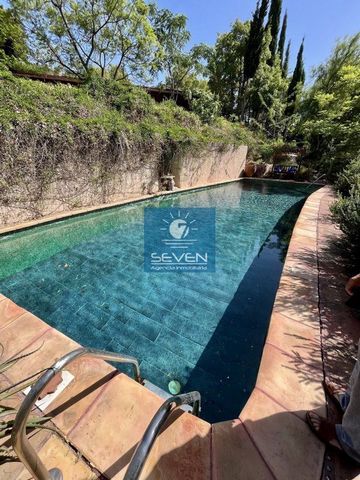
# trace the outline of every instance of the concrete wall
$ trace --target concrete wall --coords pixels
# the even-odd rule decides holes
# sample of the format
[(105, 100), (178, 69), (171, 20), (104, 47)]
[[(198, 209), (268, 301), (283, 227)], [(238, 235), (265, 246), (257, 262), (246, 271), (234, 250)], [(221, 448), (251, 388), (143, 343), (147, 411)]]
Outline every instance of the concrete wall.
[(175, 177), (175, 185), (179, 188), (184, 188), (203, 185), (209, 183), (218, 182), (238, 178), (243, 170), (245, 165), (248, 148), (248, 146), (230, 147), (226, 150), (214, 147), (197, 155), (193, 154), (175, 158), (172, 163), (171, 172)]

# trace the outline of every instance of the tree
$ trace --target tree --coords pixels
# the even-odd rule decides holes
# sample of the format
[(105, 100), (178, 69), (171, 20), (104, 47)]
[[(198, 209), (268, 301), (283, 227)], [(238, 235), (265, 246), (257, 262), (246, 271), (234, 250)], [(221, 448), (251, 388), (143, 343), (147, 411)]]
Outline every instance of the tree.
[(288, 42), (284, 60), (282, 64), (282, 68), (283, 76), (286, 78), (288, 76), (289, 60), (290, 56), (291, 40), (288, 41)]
[(168, 73), (165, 79), (164, 84), (174, 90), (184, 89), (189, 78), (200, 77), (207, 74), (207, 69), (204, 61), (209, 55), (209, 47), (204, 44), (193, 46), (188, 53), (178, 52), (178, 54), (173, 57), (172, 62), (168, 64)]
[(281, 64), (283, 64), (284, 56), (285, 43), (286, 39), (287, 23), (287, 11), (286, 11), (284, 16), (278, 45), (278, 52), (280, 59)]
[(229, 32), (218, 36), (215, 46), (209, 60), (208, 68), (209, 70), (209, 86), (212, 92), (220, 98), (222, 114), (228, 117), (231, 115), (241, 115), (242, 105), (244, 90), (245, 73), (244, 58), (248, 42), (250, 26), (249, 22), (243, 23), (236, 19)]
[(299, 97), (299, 93), (301, 92), (303, 85), (305, 81), (305, 74), (303, 58), (304, 44), (304, 39), (303, 39), (297, 56), (297, 60), (296, 64), (289, 86), (287, 96), (287, 102), (286, 115), (290, 116), (294, 113), (297, 107), (297, 101)]
[(326, 92), (332, 92), (334, 84), (338, 79), (338, 75), (343, 66), (358, 65), (360, 62), (360, 51), (359, 47), (360, 37), (360, 33), (347, 37), (338, 43), (332, 53), (328, 61), (318, 67), (315, 71), (317, 85)]
[(179, 14), (173, 14), (169, 9), (158, 9), (155, 4), (150, 4), (150, 15), (151, 23), (162, 50), (154, 69), (154, 73), (163, 73), (170, 79), (174, 76), (173, 72), (175, 65), (185, 46), (190, 39), (190, 32), (186, 29), (187, 16)]
[(26, 39), (24, 31), (21, 24), (13, 10), (4, 8), (0, 5), (0, 50), (2, 50), (6, 56), (11, 56), (23, 59), (25, 59), (27, 54)]
[(280, 25), (280, 21), (282, 5), (282, 0), (272, 0), (271, 3), (268, 20), (267, 27), (270, 31), (271, 35), (270, 47), (271, 56), (269, 60), (270, 64), (273, 64), (274, 62), (277, 49), (278, 36)]
[(172, 13), (169, 9), (158, 9), (154, 3), (150, 8), (150, 13), (151, 23), (161, 48), (161, 52), (155, 65), (154, 73), (161, 73), (165, 75), (164, 84), (172, 89), (176, 96), (176, 90), (187, 88), (189, 82), (192, 83), (192, 79), (203, 75), (207, 72), (204, 61), (208, 58), (209, 54), (210, 48), (203, 44), (192, 47), (189, 52), (183, 52), (186, 45), (190, 39), (190, 33), (186, 27), (187, 18), (184, 15)]
[(258, 2), (250, 24), (250, 29), (249, 36), (244, 58), (244, 80), (245, 82), (254, 77), (259, 64), (264, 33), (264, 22), (267, 12), (268, 4), (268, 0), (262, 0), (261, 5)]
[(267, 29), (264, 37), (261, 55), (259, 65), (251, 86), (251, 103), (252, 109), (250, 113), (253, 123), (256, 123), (269, 136), (275, 138), (280, 138), (286, 129), (287, 123), (284, 115), (285, 113), (286, 103), (287, 81), (283, 76), (279, 56), (276, 54), (273, 66), (268, 64), (272, 54), (270, 50), (271, 40), (271, 31)]
[(348, 37), (338, 43), (328, 61), (318, 67), (315, 72), (315, 80), (313, 85), (306, 94), (300, 110), (302, 116), (301, 131), (310, 146), (309, 156), (320, 170), (328, 175), (328, 179), (334, 179), (341, 170), (353, 159), (357, 157), (360, 149), (360, 34)]
[(130, 77), (134, 79), (142, 78), (155, 60), (159, 50), (158, 41), (148, 18), (149, 7), (144, 0), (65, 0), (12, 0), (12, 4), (23, 24), (28, 37), (28, 43), (31, 55), (38, 63), (52, 67), (58, 67), (79, 77), (85, 77), (95, 69), (99, 70), (101, 76), (111, 75), (114, 79)]

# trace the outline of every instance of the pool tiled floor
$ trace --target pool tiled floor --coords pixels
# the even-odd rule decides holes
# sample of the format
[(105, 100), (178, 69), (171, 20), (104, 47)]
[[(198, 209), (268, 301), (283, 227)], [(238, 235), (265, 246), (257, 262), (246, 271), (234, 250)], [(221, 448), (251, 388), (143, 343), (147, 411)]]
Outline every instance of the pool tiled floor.
[[(143, 265), (143, 223), (139, 204), (116, 211), (71, 220), (68, 230), (65, 223), (49, 227), (49, 236), (54, 235), (59, 227), (62, 237), (69, 236), (65, 244), (74, 243), (71, 247), (54, 254), (49, 250), (49, 257), (0, 281), (0, 289), (16, 302), (75, 340), (89, 346), (114, 350), (139, 357), (140, 361), (145, 363), (149, 380), (166, 390), (170, 380), (177, 379), (185, 390), (195, 388), (205, 392), (220, 391), (216, 401), (204, 394), (203, 418), (214, 421), (233, 417), (234, 411), (227, 406), (226, 393), (228, 388), (235, 385), (238, 391), (235, 404), (244, 404), (254, 384), (275, 292), (282, 266), (282, 256), (286, 243), (281, 236), (291, 228), (297, 213), (287, 212), (309, 192), (299, 186), (266, 182), (245, 183), (240, 182), (213, 189), (174, 196), (158, 202), (159, 206), (217, 206), (217, 268), (215, 274), (173, 273), (145, 273)], [(19, 246), (27, 245), (27, 233), (19, 234)], [(36, 232), (28, 234), (30, 242), (35, 242)], [(103, 222), (99, 233), (98, 216)], [(97, 236), (90, 238), (93, 227)], [(74, 231), (79, 230), (77, 244)], [(44, 249), (44, 237), (40, 242)]]

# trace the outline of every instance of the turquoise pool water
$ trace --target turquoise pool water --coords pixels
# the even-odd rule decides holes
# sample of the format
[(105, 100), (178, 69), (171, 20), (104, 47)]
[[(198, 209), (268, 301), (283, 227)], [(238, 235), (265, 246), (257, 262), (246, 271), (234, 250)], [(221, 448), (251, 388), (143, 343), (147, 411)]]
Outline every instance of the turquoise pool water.
[[(245, 180), (235, 183), (177, 194), (69, 219), (0, 237), (0, 291), (16, 302), (83, 345), (126, 353), (137, 357), (141, 363), (142, 376), (166, 390), (170, 380), (176, 379), (181, 383), (183, 391), (200, 390), (203, 400), (202, 417), (212, 422), (236, 417), (245, 403), (254, 385), (274, 299), (292, 229), (305, 198), (312, 191), (302, 185), (258, 180)], [(162, 207), (216, 207), (216, 272), (172, 272), (144, 273), (143, 214), (145, 206)]]

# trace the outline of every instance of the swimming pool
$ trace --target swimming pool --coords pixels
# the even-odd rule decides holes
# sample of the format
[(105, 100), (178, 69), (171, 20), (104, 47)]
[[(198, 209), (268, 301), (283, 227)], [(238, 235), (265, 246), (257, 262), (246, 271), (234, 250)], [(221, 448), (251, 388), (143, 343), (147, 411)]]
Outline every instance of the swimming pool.
[[(255, 382), (272, 307), (292, 229), (305, 198), (316, 189), (297, 184), (245, 179), (238, 182), (165, 196), (51, 223), (0, 237), (0, 291), (31, 312), (83, 345), (130, 354), (139, 359), (143, 377), (167, 391), (169, 380), (176, 379), (182, 384), (182, 391), (200, 390), (203, 400), (202, 417), (211, 422), (236, 418), (250, 394)], [(216, 207), (216, 272), (144, 272), (144, 207)]]

